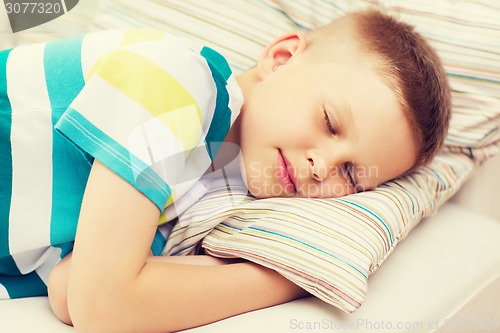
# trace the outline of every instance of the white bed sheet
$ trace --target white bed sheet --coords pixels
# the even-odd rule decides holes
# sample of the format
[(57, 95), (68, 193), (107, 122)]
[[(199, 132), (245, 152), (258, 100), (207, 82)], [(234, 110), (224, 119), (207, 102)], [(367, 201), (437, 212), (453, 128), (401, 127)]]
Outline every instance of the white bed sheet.
[[(348, 315), (312, 297), (257, 311), (252, 312), (186, 331), (194, 333), (218, 332), (262, 333), (301, 332), (327, 332), (331, 331), (352, 332), (481, 332), (480, 328), (488, 328), (487, 332), (500, 332), (500, 252), (497, 247), (500, 236), (500, 222), (448, 202), (436, 216), (424, 220), (388, 259), (386, 263), (370, 278), (368, 298), (361, 308), (353, 315)], [(46, 297), (0, 301), (0, 333), (21, 333), (44, 332), (57, 333), (74, 332), (74, 329), (59, 322), (51, 313)]]

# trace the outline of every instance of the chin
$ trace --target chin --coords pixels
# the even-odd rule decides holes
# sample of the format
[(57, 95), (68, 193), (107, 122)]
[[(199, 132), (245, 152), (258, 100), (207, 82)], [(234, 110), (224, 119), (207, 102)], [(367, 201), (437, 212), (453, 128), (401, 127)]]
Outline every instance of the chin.
[(269, 198), (269, 196), (267, 196), (263, 195), (263, 191), (259, 189), (251, 188), (249, 188), (247, 184), (245, 184), (249, 193), (253, 196), (258, 199), (262, 199)]

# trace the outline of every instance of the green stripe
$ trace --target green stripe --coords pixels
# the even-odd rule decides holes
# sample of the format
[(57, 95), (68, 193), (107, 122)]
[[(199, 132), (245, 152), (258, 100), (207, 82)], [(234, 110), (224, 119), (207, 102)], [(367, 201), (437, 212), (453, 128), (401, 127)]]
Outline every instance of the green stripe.
[(12, 276), (0, 275), (0, 285), (3, 285), (6, 289), (8, 293), (10, 298), (18, 298), (40, 296), (47, 296), (47, 287), (43, 281), (36, 272), (32, 272), (26, 275), (16, 276)]
[[(9, 242), (8, 238), (9, 232), (9, 226), (10, 210), (12, 191), (12, 161), (10, 137), (11, 136), (12, 112), (11, 105), (7, 93), (6, 65), (10, 50), (0, 52), (0, 180), (0, 259), (9, 255)], [(0, 272), (6, 269), (11, 271), (13, 262), (6, 260), (0, 260)]]
[(12, 276), (16, 276), (21, 275), (21, 273), (18, 268), (14, 260), (10, 255), (4, 256), (4, 254), (3, 253), (1, 258), (0, 256), (0, 275), (1, 277), (3, 273), (4, 274)]
[(225, 59), (217, 52), (205, 46), (200, 53), (206, 60), (211, 72), (217, 91), (216, 100), (216, 104), (213, 117), (207, 134), (205, 139), (206, 143), (207, 151), (212, 161), (213, 161), (231, 126), (231, 111), (229, 107), (229, 94), (226, 88), (227, 84), (227, 81), (231, 74), (231, 70)]
[(166, 243), (166, 240), (162, 233), (157, 229), (156, 233), (155, 234), (154, 239), (152, 243), (151, 249), (153, 253), (154, 256), (160, 256)]
[(102, 163), (145, 195), (162, 211), (172, 191), (169, 185), (162, 179), (157, 174), (152, 168), (113, 139), (96, 127), (77, 111), (73, 109), (69, 108), (56, 126), (57, 130), (64, 135), (76, 145)]
[(228, 80), (232, 73), (231, 69), (225, 58), (220, 54), (214, 50), (208, 47), (204, 47), (201, 51), (201, 55), (206, 59), (209, 64), (211, 68), (215, 68), (220, 75), (222, 75), (223, 80), (224, 84)]
[[(91, 166), (91, 158), (83, 153), (58, 132), (54, 130), (52, 142), (52, 204), (50, 234), (50, 241), (52, 245), (68, 242), (74, 240), (82, 200)], [(44, 59), (45, 79), (52, 112), (53, 127), (67, 108), (79, 93), (85, 84), (81, 64), (81, 52), (83, 36), (78, 36), (72, 38), (51, 42), (46, 45), (44, 52)]]

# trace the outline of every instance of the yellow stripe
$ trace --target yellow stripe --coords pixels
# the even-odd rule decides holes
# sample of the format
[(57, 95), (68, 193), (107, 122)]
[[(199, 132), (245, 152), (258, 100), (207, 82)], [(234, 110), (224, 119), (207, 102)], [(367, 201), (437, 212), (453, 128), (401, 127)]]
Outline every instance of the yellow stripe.
[(175, 201), (176, 197), (176, 192), (175, 188), (173, 188), (169, 198), (168, 199), (165, 205), (165, 208), (169, 206)]
[(167, 223), (167, 219), (165, 213), (162, 213), (160, 216), (160, 218), (158, 222), (158, 225), (162, 225), (166, 223)]
[[(168, 199), (166, 205), (165, 203), (165, 208), (166, 208), (171, 205), (175, 201), (176, 197), (175, 188), (173, 188), (170, 196)], [(158, 224), (159, 225), (161, 225), (167, 222), (168, 222), (167, 219), (166, 214), (163, 212), (160, 216), (160, 218)]]
[(134, 43), (148, 41), (153, 41), (160, 40), (164, 38), (164, 32), (152, 29), (132, 29), (125, 32), (121, 44), (122, 46), (126, 46)]
[(196, 146), (202, 131), (202, 114), (196, 101), (190, 93), (174, 78), (153, 62), (133, 52), (120, 49), (106, 55), (97, 62), (89, 73), (89, 77), (95, 74), (138, 103), (162, 123), (170, 129), (183, 146), (186, 154)]

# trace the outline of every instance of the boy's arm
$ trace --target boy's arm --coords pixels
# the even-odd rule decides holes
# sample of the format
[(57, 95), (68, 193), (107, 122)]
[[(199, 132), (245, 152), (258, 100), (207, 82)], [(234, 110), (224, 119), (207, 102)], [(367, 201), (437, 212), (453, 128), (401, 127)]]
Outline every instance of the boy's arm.
[(129, 331), (158, 332), (178, 330), (203, 324), (248, 311), (281, 303), (304, 295), (304, 291), (272, 270), (247, 262), (228, 265), (213, 266), (181, 265), (147, 260), (150, 248), (157, 226), (159, 211), (153, 203), (124, 180), (96, 161), (91, 171), (82, 206), (72, 259), (68, 284), (68, 308), (74, 325), (80, 332), (125, 332)]

